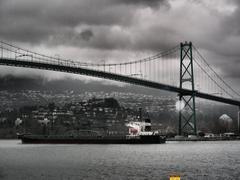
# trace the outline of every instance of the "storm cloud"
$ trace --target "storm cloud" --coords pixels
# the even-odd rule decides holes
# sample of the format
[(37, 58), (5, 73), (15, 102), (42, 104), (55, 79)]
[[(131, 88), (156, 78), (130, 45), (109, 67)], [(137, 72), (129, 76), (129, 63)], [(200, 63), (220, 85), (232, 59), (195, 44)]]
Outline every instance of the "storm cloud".
[(240, 53), (239, 49), (240, 45), (240, 2), (237, 0), (215, 0), (211, 1), (207, 0), (112, 0), (44, 0), (39, 1), (33, 0), (0, 0), (0, 39), (34, 48), (35, 50), (55, 54), (59, 54), (67, 58), (95, 60), (104, 58), (108, 61), (116, 61), (127, 60), (139, 55), (158, 52), (174, 46), (184, 41), (192, 41), (207, 58), (209, 63), (220, 72), (222, 76), (233, 82), (234, 84), (238, 84), (240, 77)]
[[(93, 0), (71, 0), (67, 2), (58, 0), (46, 1), (47, 0), (40, 1), (22, 0), (20, 1), (15, 0), (3, 1), (2, 0), (0, 8), (0, 20), (1, 26), (0, 31), (0, 35), (3, 39), (24, 42), (29, 42), (35, 44), (44, 42), (53, 43), (56, 45), (63, 42), (71, 44), (72, 43), (83, 47), (88, 46), (96, 48), (123, 48), (122, 42), (118, 43), (117, 39), (125, 39), (124, 45), (129, 44), (134, 45), (134, 42), (131, 42), (132, 31), (135, 31), (136, 35), (139, 33), (135, 27), (143, 22), (137, 22), (139, 16), (144, 16), (141, 11), (146, 10), (152, 12), (161, 7), (167, 8), (170, 5), (164, 0), (155, 0), (151, 1), (145, 0), (103, 0), (99, 1)], [(93, 38), (93, 42), (82, 42), (76, 37), (87, 29), (91, 29), (92, 34), (96, 34), (95, 38)]]

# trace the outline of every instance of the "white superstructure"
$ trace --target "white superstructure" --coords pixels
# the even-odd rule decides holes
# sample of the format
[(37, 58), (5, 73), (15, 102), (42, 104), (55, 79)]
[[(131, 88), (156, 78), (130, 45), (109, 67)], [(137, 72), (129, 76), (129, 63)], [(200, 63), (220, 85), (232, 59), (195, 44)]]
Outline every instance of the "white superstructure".
[(153, 135), (154, 133), (150, 131), (151, 129), (151, 123), (147, 122), (140, 122), (138, 121), (134, 122), (132, 121), (126, 124), (126, 125), (129, 129), (129, 135), (133, 136), (146, 135)]

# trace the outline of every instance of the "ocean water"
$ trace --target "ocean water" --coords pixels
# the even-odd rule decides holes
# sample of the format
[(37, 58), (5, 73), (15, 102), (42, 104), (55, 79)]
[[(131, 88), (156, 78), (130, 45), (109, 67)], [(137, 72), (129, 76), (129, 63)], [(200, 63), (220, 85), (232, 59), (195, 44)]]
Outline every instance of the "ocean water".
[(146, 180), (162, 180), (169, 179), (170, 174), (179, 174), (181, 179), (212, 179), (226, 180), (230, 179), (235, 180), (240, 179), (240, 141), (226, 141), (204, 142), (169, 142), (165, 144), (153, 145), (26, 145), (17, 140), (0, 140), (0, 179), (7, 180), (66, 180), (77, 180), (81, 179), (92, 180), (97, 179), (108, 180), (123, 180), (127, 179)]

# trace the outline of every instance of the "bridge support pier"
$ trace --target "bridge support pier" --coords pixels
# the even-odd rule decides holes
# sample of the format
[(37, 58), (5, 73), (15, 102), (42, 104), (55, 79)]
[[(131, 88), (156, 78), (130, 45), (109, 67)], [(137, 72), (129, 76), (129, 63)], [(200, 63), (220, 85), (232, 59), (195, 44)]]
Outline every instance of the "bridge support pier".
[(238, 132), (240, 135), (240, 105), (238, 108)]
[(184, 104), (184, 106), (179, 112), (179, 135), (188, 134), (197, 134), (196, 120), (195, 101), (194, 79), (193, 66), (192, 44), (191, 42), (190, 42), (180, 43), (180, 89), (184, 88), (189, 89), (193, 92), (191, 93), (185, 94), (181, 93), (179, 94), (179, 98), (180, 104)]

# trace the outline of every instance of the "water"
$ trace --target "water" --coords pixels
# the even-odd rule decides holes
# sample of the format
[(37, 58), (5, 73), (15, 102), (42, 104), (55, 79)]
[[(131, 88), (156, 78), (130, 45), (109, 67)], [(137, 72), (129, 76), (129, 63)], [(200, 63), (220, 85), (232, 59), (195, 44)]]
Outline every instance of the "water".
[(154, 180), (160, 180), (169, 179), (169, 175), (173, 173), (179, 173), (183, 179), (234, 179), (232, 180), (240, 179), (240, 141), (226, 141), (204, 142), (170, 142), (165, 144), (153, 145), (23, 145), (17, 140), (0, 140), (0, 179), (7, 180), (11, 179), (16, 180), (40, 179), (43, 180), (49, 179), (50, 180), (73, 180), (84, 179), (88, 180), (97, 179), (112, 179), (116, 180), (129, 179), (145, 180), (149, 179)]

